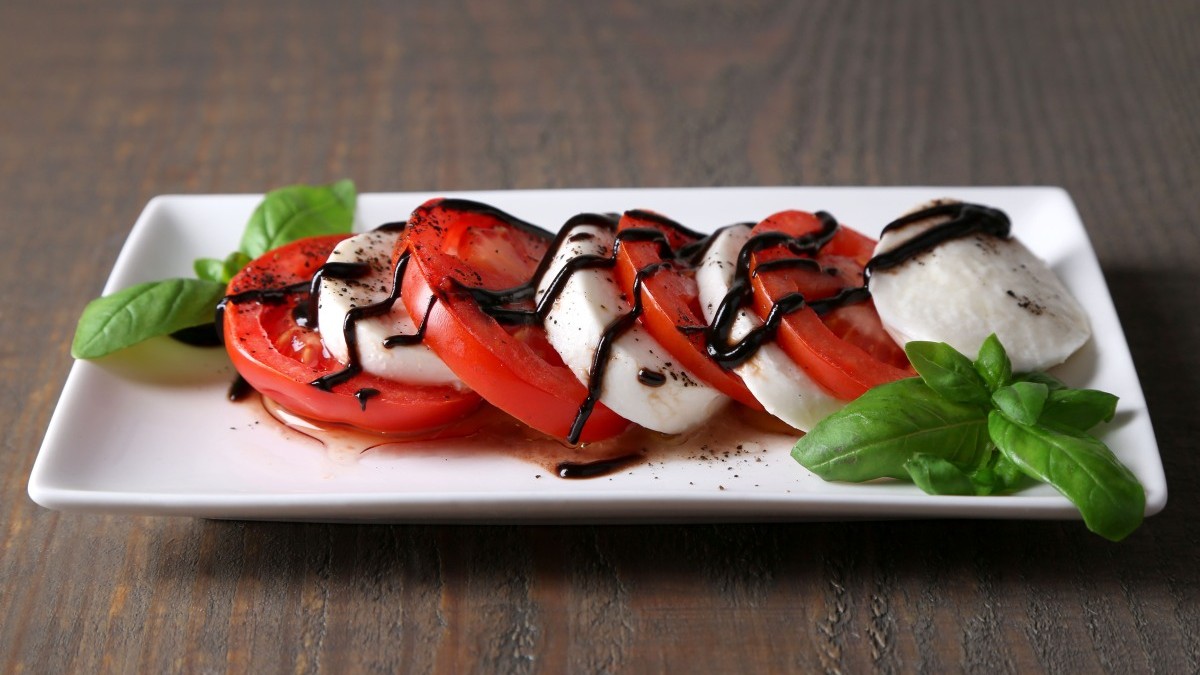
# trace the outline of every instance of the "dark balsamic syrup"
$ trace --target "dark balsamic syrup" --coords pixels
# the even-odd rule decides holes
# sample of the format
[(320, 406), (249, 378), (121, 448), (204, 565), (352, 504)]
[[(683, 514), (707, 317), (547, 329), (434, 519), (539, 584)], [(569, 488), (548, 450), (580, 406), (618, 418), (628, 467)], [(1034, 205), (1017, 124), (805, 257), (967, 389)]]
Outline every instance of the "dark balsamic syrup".
[(366, 410), (367, 401), (371, 398), (380, 395), (380, 390), (368, 387), (358, 389), (354, 394), (360, 405), (360, 409), (364, 411)]
[(241, 375), (237, 375), (231, 384), (227, 392), (227, 399), (232, 402), (238, 402), (243, 400), (254, 391), (251, 385)]
[[(706, 348), (710, 357), (724, 368), (731, 369), (743, 363), (756, 353), (761, 346), (775, 337), (782, 319), (787, 315), (804, 307), (806, 303), (804, 296), (798, 293), (792, 293), (779, 298), (772, 306), (765, 321), (735, 343), (730, 343), (730, 334), (738, 312), (750, 302), (752, 292), (750, 267), (753, 255), (760, 251), (781, 245), (799, 256), (815, 256), (833, 237), (840, 226), (837, 220), (828, 213), (822, 211), (815, 214), (821, 222), (821, 230), (795, 238), (782, 232), (765, 232), (752, 237), (740, 248), (735, 265), (734, 280), (718, 307), (706, 331)], [(818, 262), (810, 257), (780, 258), (758, 266), (764, 271), (785, 268), (801, 268), (823, 271)]]
[(976, 204), (955, 202), (938, 204), (909, 214), (891, 222), (883, 229), (883, 233), (894, 232), (910, 225), (936, 217), (950, 217), (948, 221), (934, 226), (891, 250), (873, 257), (864, 268), (864, 280), (877, 271), (893, 268), (949, 240), (965, 237), (977, 232), (989, 234), (998, 238), (1005, 239), (1011, 235), (1011, 221), (1003, 211)]
[(595, 478), (613, 473), (640, 460), (644, 456), (638, 453), (632, 453), (618, 457), (588, 462), (561, 462), (556, 465), (555, 472), (558, 477), (566, 479), (582, 479)]
[[(362, 371), (356, 325), (359, 320), (383, 315), (389, 313), (400, 295), (402, 287), (402, 279), (411, 255), (406, 252), (399, 260), (393, 272), (393, 282), (392, 289), (387, 297), (377, 302), (353, 308), (347, 312), (342, 327), (343, 337), (347, 346), (348, 360), (346, 367), (342, 369), (313, 380), (310, 384), (328, 392), (335, 386), (350, 379)], [(325, 270), (324, 277), (334, 279), (349, 279), (360, 278), (365, 275), (359, 272), (359, 268), (365, 267), (369, 273), (370, 265), (366, 263), (327, 263), (322, 270), (332, 265), (340, 265), (331, 272)], [(320, 289), (315, 275), (313, 289), (310, 293), (310, 306), (315, 308), (315, 303), (311, 298), (315, 298)], [(387, 339), (393, 345), (404, 343), (401, 341), (393, 342), (393, 337), (406, 338), (410, 336), (394, 336)], [(418, 329), (418, 335), (423, 336), (425, 323)], [(365, 407), (365, 399), (360, 401)], [(337, 276), (344, 273), (348, 276)]]
[(659, 387), (665, 384), (667, 377), (662, 372), (650, 370), (645, 368), (640, 368), (637, 374), (638, 379), (641, 384), (652, 387)]

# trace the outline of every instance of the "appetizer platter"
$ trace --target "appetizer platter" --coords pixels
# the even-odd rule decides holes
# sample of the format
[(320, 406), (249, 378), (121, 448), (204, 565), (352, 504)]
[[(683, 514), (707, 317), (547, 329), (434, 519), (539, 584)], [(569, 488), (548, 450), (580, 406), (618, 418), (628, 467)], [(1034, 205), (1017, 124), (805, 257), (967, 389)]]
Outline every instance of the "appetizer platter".
[[(81, 319), (73, 368), (31, 476), (30, 495), (47, 508), (239, 518), (414, 521), (755, 519), (961, 517), (1082, 518), (1099, 534), (1118, 540), (1166, 503), (1165, 481), (1140, 386), (1094, 254), (1068, 195), (1055, 188), (748, 188), (519, 191), (459, 194), (355, 194), (351, 183), (318, 188), (299, 186), (261, 196), (170, 196), (153, 199), (132, 231), (103, 295)], [(192, 346), (215, 316), (226, 349)]]

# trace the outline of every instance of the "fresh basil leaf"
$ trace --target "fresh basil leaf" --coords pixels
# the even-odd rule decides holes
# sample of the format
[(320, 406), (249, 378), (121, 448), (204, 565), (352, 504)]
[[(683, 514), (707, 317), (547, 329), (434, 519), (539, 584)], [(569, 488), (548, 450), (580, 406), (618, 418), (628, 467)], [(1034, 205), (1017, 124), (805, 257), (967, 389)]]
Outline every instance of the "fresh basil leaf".
[(1029, 476), (1052, 485), (1078, 508), (1088, 529), (1115, 542), (1123, 539), (1140, 525), (1144, 517), (1145, 503), (1144, 489), (1129, 469), (1124, 466), (1102, 442), (1086, 434), (1065, 432), (1038, 425), (1022, 424), (1000, 411), (993, 411), (988, 418), (989, 435), (1001, 453)]
[(949, 461), (939, 457), (923, 453), (917, 453), (903, 465), (914, 483), (925, 493), (933, 495), (976, 495), (976, 486), (968, 475)]
[(971, 473), (970, 477), (976, 488), (976, 495), (991, 495), (1009, 492), (1016, 489), (1025, 483), (1033, 482), (1000, 452), (993, 452), (988, 461), (975, 471)]
[(342, 179), (329, 185), (330, 189), (343, 205), (353, 213), (356, 207), (357, 195), (357, 190), (354, 182), (349, 179)]
[(912, 365), (927, 385), (939, 394), (952, 401), (987, 406), (990, 394), (986, 384), (969, 359), (947, 344), (935, 342), (914, 341), (906, 344), (904, 349)]
[(859, 482), (885, 477), (908, 478), (904, 463), (919, 451), (942, 458), (960, 467), (975, 467), (991, 448), (986, 428), (986, 413), (977, 406), (946, 400), (917, 377), (876, 386), (835, 414), (824, 419), (796, 443), (792, 455), (798, 462), (823, 479)]
[(1017, 382), (999, 389), (992, 395), (992, 403), (1000, 410), (1015, 420), (1024, 424), (1035, 424), (1039, 420), (1048, 396), (1048, 388), (1044, 384), (1032, 382)]
[(209, 281), (220, 283), (227, 283), (227, 280), (223, 282), (223, 278), (225, 271), (225, 265), (224, 261), (213, 258), (199, 258), (194, 261), (193, 266), (194, 273), (199, 279)]
[(1102, 422), (1110, 422), (1115, 414), (1118, 397), (1110, 393), (1087, 389), (1065, 389), (1050, 391), (1039, 421), (1048, 426), (1064, 427), (1082, 432), (1086, 432)]
[(343, 180), (327, 186), (296, 185), (270, 191), (253, 213), (241, 240), (240, 251), (252, 259), (280, 246), (305, 237), (350, 232), (355, 209), (356, 195), (353, 181)]
[(1044, 384), (1051, 392), (1068, 388), (1064, 383), (1048, 373), (1039, 371), (1016, 374), (1013, 379), (1017, 382), (1031, 382)]
[(72, 345), (72, 356), (79, 359), (97, 358), (153, 337), (172, 333), (181, 329), (213, 322), (215, 306), (225, 293), (225, 285), (212, 281), (196, 279), (170, 279), (161, 281), (142, 283), (92, 301), (86, 307), (78, 324)]
[(250, 257), (240, 251), (234, 251), (223, 260), (208, 258), (199, 258), (194, 261), (194, 270), (198, 278), (228, 284), (233, 277), (251, 261)]
[(991, 392), (1008, 385), (1012, 380), (1012, 373), (1011, 362), (1004, 348), (994, 333), (987, 337), (981, 346), (977, 357), (973, 364), (976, 371), (983, 379)]

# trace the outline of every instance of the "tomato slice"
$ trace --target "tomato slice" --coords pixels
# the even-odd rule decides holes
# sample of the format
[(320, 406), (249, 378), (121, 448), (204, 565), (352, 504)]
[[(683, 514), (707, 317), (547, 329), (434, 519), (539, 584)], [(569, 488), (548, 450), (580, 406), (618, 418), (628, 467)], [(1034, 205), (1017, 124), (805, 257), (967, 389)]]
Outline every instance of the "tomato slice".
[[(349, 235), (331, 235), (300, 240), (274, 250), (251, 262), (230, 281), (224, 312), (223, 328), (226, 348), (237, 371), (254, 388), (296, 414), (321, 421), (352, 425), (368, 431), (411, 434), (430, 430), (458, 420), (481, 404), (481, 398), (473, 392), (453, 387), (405, 384), (361, 372), (327, 391), (309, 383), (323, 376), (342, 370), (343, 365), (325, 351), (318, 332), (297, 322), (297, 307), (309, 297), (302, 287), (326, 261), (334, 246)], [(254, 299), (255, 291), (278, 289), (299, 284), (301, 291), (275, 294), (275, 298), (262, 301)]]
[[(647, 331), (672, 357), (698, 377), (728, 396), (754, 409), (763, 409), (737, 374), (718, 365), (707, 353), (705, 332), (701, 329), (707, 324), (700, 306), (693, 268), (686, 265), (670, 265), (642, 280), (643, 312), (640, 319)], [(616, 263), (616, 278), (626, 296), (631, 298), (638, 271), (664, 260), (664, 254), (669, 254), (660, 243), (663, 239), (648, 240), (626, 234), (619, 245)], [(629, 211), (622, 215), (617, 231), (628, 233), (632, 230), (661, 232), (670, 251), (678, 252), (687, 245), (694, 244), (703, 237), (657, 214), (645, 211)]]
[[(870, 259), (875, 245), (875, 241), (845, 226), (839, 226), (818, 253), (800, 254), (783, 245), (766, 247), (751, 256), (751, 274), (755, 310), (764, 321), (774, 304), (790, 294), (801, 293), (808, 304), (784, 316), (777, 335), (778, 342), (788, 355), (832, 395), (844, 400), (856, 398), (871, 387), (913, 375), (904, 352), (886, 333), (870, 300), (841, 305), (820, 316), (809, 304), (832, 298), (844, 290), (862, 286), (862, 269)], [(817, 215), (798, 211), (786, 211), (768, 217), (752, 230), (751, 237), (770, 232), (780, 232), (792, 237), (821, 236), (824, 224)], [(774, 262), (798, 258), (810, 258), (817, 264), (810, 266)]]
[[(588, 392), (552, 348), (539, 321), (499, 321), (483, 307), (494, 303), (477, 299), (487, 293), (522, 287), (528, 290), (503, 306), (520, 311), (533, 310), (532, 280), (551, 243), (548, 233), (489, 206), (458, 199), (434, 199), (419, 207), (410, 218), (405, 245), (397, 250), (397, 260), (406, 253), (411, 257), (403, 278), (402, 299), (416, 322), (427, 321), (425, 340), (457, 376), (487, 400), (533, 428), (558, 438), (570, 440), (572, 428)], [(577, 442), (597, 441), (624, 431), (630, 423), (597, 401), (583, 426)]]

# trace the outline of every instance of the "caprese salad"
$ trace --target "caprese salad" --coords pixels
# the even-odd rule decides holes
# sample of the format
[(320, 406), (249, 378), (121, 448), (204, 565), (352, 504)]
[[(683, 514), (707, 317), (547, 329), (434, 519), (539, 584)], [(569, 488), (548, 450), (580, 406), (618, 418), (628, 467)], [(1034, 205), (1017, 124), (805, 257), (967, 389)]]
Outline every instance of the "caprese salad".
[[(1051, 482), (1077, 504), (1088, 521), (1089, 486), (1061, 476), (1066, 438), (1094, 446), (1089, 428), (1112, 417), (1116, 397), (1067, 387), (1041, 371), (1067, 359), (1091, 335), (1085, 313), (1045, 264), (1011, 236), (1008, 216), (990, 207), (944, 200), (922, 206), (887, 225), (877, 242), (823, 212), (787, 211), (702, 234), (651, 210), (579, 214), (553, 233), (486, 204), (455, 198), (430, 199), (402, 221), (354, 235), (337, 208), (347, 206), (347, 188), (305, 193), (274, 220), (300, 219), (317, 212), (336, 223), (292, 227), (304, 235), (263, 251), (245, 249), (207, 265), (199, 281), (220, 286), (216, 326), (240, 376), (263, 395), (299, 416), (387, 434), (414, 435), (452, 426), (482, 405), (492, 405), (547, 436), (578, 448), (616, 436), (635, 425), (666, 434), (684, 433), (734, 404), (764, 410), (804, 435), (793, 454), (802, 465), (826, 479), (861, 481), (884, 477), (908, 479), (934, 494), (990, 494), (1016, 489), (1027, 476)], [(1101, 443), (1100, 457), (1121, 494), (1088, 525), (1116, 539), (1128, 531), (1141, 486)], [(152, 286), (87, 308), (76, 338), (77, 355), (123, 344), (102, 334), (138, 298), (169, 292)], [(158, 318), (158, 332), (172, 332), (190, 321)], [(213, 287), (184, 288), (205, 302)], [(257, 227), (273, 234), (283, 230), (264, 217)]]
[[(381, 432), (416, 433), (450, 423), (484, 400), (544, 433), (574, 445), (611, 437), (633, 424), (670, 435), (707, 421), (731, 400), (769, 412), (802, 432), (874, 386), (915, 375), (895, 335), (910, 339), (937, 339), (975, 352), (989, 334), (1001, 328), (1025, 339), (1019, 352), (1005, 335), (1010, 353), (1040, 369), (1069, 355), (1089, 332), (1084, 314), (1044, 265), (1008, 236), (1006, 216), (990, 209), (947, 201), (918, 211), (888, 229), (882, 246), (823, 212), (788, 211), (703, 236), (662, 215), (642, 210), (575, 216), (554, 234), (485, 204), (458, 199), (436, 199), (420, 206), (407, 220), (361, 234), (302, 239), (256, 259), (232, 279), (222, 308), (225, 343), (238, 371), (255, 388), (298, 414)], [(916, 312), (899, 305), (937, 306), (938, 312)], [(964, 279), (975, 280), (978, 288), (963, 291)]]

